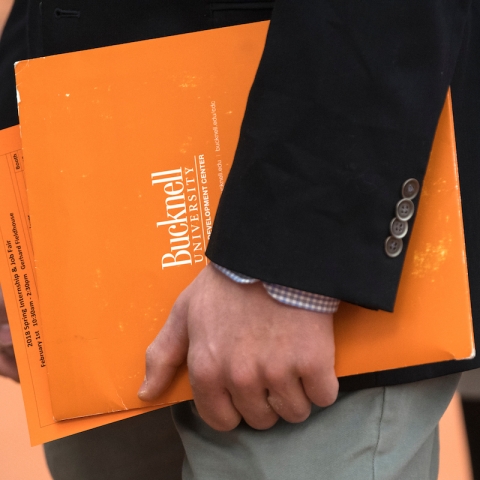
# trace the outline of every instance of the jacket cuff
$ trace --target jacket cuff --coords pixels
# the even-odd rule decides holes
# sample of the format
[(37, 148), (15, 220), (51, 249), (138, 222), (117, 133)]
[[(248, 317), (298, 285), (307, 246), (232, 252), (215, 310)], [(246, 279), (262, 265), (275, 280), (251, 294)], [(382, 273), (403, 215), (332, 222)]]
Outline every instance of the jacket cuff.
[[(265, 289), (270, 296), (281, 303), (290, 306), (300, 308), (318, 313), (335, 313), (338, 309), (340, 300), (319, 294), (312, 293), (299, 290), (292, 288), (266, 282), (262, 282)], [(250, 284), (258, 282), (259, 280), (230, 270), (212, 262), (213, 266), (229, 278), (237, 283), (244, 284)]]

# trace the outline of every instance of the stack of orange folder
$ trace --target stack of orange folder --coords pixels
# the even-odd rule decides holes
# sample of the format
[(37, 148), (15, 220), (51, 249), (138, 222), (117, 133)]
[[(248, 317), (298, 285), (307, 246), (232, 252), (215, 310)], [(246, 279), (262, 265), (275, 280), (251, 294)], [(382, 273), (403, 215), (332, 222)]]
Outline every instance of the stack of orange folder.
[[(185, 369), (167, 393), (153, 405), (142, 403), (135, 394), (144, 377), (144, 351), (163, 325), (175, 299), (207, 263), (204, 253), (218, 201), (233, 158), (247, 98), (263, 48), (268, 24), (263, 22), (25, 61), (16, 65), (17, 84), (24, 162), (19, 144), (5, 146), (15, 138), (14, 129), (0, 135), (0, 181), (12, 188), (2, 190), (0, 224), (6, 253), (0, 272), (13, 334), (33, 443), (42, 442), (142, 411), (192, 398)], [(451, 108), (448, 102), (439, 124), (399, 290), (395, 313), (375, 312), (343, 303), (335, 318), (336, 366), (338, 376), (349, 375), (446, 360), (469, 358), (474, 352), (469, 293)], [(24, 180), (24, 170), (28, 187), (28, 206)], [(12, 271), (12, 256), (18, 271)], [(68, 431), (61, 425), (76, 425)]]

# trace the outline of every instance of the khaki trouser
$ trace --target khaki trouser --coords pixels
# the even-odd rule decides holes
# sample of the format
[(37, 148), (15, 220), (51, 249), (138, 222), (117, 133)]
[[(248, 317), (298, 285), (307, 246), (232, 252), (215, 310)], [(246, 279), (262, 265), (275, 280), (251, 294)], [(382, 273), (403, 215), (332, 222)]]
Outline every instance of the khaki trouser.
[(193, 404), (182, 404), (174, 407), (174, 417), (187, 453), (183, 474), (185, 480), (398, 480), (435, 480), (438, 475), (438, 423), (453, 396), (460, 374), (430, 380), (391, 387), (370, 389), (341, 394), (333, 406), (323, 409), (316, 407), (306, 422), (294, 425), (281, 421), (272, 429), (260, 432), (243, 425), (230, 433), (219, 433), (209, 428), (199, 418)]
[[(459, 379), (459, 374), (446, 377), (403, 385), (371, 389), (341, 394), (334, 405), (326, 409), (314, 408), (311, 417), (304, 423), (294, 425), (281, 421), (269, 431), (256, 431), (243, 424), (232, 432), (222, 433), (212, 430), (202, 422), (191, 402), (173, 407), (174, 416), (187, 453), (182, 474), (186, 480), (435, 480), (438, 472), (438, 422), (450, 402)], [(44, 445), (54, 480), (179, 480), (183, 450), (167, 409), (163, 409)]]

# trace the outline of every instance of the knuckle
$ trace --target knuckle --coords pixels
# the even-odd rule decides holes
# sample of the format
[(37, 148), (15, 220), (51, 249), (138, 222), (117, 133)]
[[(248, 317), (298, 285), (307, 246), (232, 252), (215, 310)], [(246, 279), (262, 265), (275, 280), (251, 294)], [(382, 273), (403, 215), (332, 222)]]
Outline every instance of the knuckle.
[(220, 375), (217, 369), (213, 365), (204, 363), (195, 363), (189, 367), (189, 374), (192, 385), (198, 387), (196, 388), (208, 387), (214, 384), (218, 384), (218, 380)]
[(237, 390), (249, 390), (253, 388), (256, 382), (256, 377), (249, 368), (235, 368), (231, 370), (230, 379), (233, 387)]
[(288, 422), (293, 423), (299, 423), (303, 422), (309, 418), (311, 411), (311, 405), (301, 407), (294, 405), (291, 410), (290, 413), (289, 418), (285, 418)]
[(292, 423), (300, 423), (306, 420), (309, 416), (311, 412), (311, 403), (306, 399), (295, 399), (288, 401), (282, 399), (275, 396), (267, 398), (273, 409), (286, 421)]
[(327, 392), (325, 400), (328, 406), (332, 405), (337, 400), (338, 394), (338, 389), (334, 390), (331, 390)]
[(320, 407), (328, 407), (332, 405), (335, 401), (336, 397), (334, 399), (332, 396), (328, 395), (323, 395), (319, 400), (314, 403)]
[(147, 347), (145, 354), (146, 365), (157, 365), (169, 364), (173, 363), (168, 355), (168, 351), (163, 344), (163, 340), (160, 335)]
[(148, 365), (152, 365), (156, 362), (157, 358), (157, 350), (156, 345), (153, 343), (147, 347), (145, 355), (146, 364)]
[(211, 427), (218, 431), (225, 432), (231, 431), (235, 429), (239, 424), (241, 420), (240, 418), (238, 419), (233, 419), (227, 420), (225, 419), (221, 421), (212, 422)]
[(325, 388), (323, 390), (314, 403), (319, 406), (322, 407), (327, 407), (332, 405), (336, 401), (338, 394), (338, 382), (336, 388), (335, 387), (331, 387)]
[(298, 363), (298, 367), (300, 376), (305, 376), (317, 375), (322, 364), (320, 360), (316, 358), (308, 357), (309, 358), (304, 358)]
[(185, 295), (183, 291), (177, 299), (171, 308), (169, 318), (174, 318), (181, 314), (181, 313), (183, 309)]
[(260, 418), (250, 419), (245, 419), (245, 422), (251, 427), (257, 430), (266, 430), (273, 427), (277, 422), (280, 417), (276, 413), (271, 415)]
[(198, 414), (205, 423), (215, 430), (222, 432), (227, 432), (232, 430), (236, 428), (239, 424), (241, 420), (240, 415), (230, 414), (221, 416), (221, 417), (217, 414), (212, 413), (211, 409), (203, 405), (200, 401), (196, 399), (195, 402)]
[(266, 380), (269, 385), (274, 386), (279, 388), (284, 385), (289, 375), (289, 373), (285, 368), (277, 366), (270, 366), (265, 373)]

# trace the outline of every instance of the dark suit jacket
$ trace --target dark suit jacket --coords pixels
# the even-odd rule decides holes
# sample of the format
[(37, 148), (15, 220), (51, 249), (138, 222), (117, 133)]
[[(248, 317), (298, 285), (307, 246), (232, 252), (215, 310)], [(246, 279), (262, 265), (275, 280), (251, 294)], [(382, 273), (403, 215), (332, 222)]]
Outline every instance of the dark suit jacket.
[[(412, 177), (422, 183), (438, 118), (448, 89), (452, 84), (473, 311), (476, 320), (480, 314), (480, 233), (479, 229), (480, 205), (476, 182), (480, 177), (479, 141), (480, 121), (480, 50), (478, 1), (454, 0), (443, 2), (432, 0), (305, 1), (281, 0), (274, 2), (188, 0), (120, 2), (113, 0), (47, 0), (29, 2), (27, 56), (38, 56), (265, 19), (273, 15), (266, 47), (249, 99), (235, 161), (223, 194), (207, 254), (216, 263), (259, 279), (333, 297), (375, 309), (392, 310), (409, 237), (401, 254), (393, 259), (385, 254), (384, 245), (404, 181)], [(348, 389), (412, 381), (480, 366), (478, 360), (438, 364), (344, 378), (341, 388)], [(25, 0), (17, 0), (18, 22), (25, 30)]]

